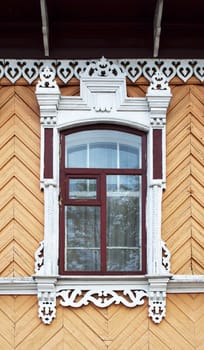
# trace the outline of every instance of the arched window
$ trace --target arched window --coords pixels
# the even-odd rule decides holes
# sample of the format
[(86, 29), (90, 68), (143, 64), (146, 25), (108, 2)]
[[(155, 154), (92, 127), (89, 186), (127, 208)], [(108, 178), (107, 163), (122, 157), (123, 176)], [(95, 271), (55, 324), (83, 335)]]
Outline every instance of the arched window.
[(70, 129), (61, 133), (61, 143), (62, 151), (60, 175), (61, 179), (60, 235), (60, 274), (144, 274), (146, 270), (146, 256), (145, 249), (146, 245), (145, 224), (146, 171), (146, 133), (125, 127), (119, 127), (107, 125), (99, 125), (92, 127)]
[(149, 315), (158, 324), (165, 315), (165, 299), (170, 268), (170, 255), (161, 238), (162, 192), (165, 185), (165, 133), (166, 111), (171, 95), (167, 82), (158, 70), (153, 77), (145, 97), (127, 97), (125, 73), (118, 66), (102, 58), (99, 62), (93, 62), (85, 67), (80, 80), (80, 96), (62, 96), (54, 78), (54, 72), (48, 68), (43, 69), (36, 91), (41, 113), (41, 187), (44, 191), (44, 239), (36, 253), (36, 276), (39, 304), (39, 314), (44, 323), (50, 323), (55, 316), (56, 297), (61, 298), (60, 305), (78, 307), (92, 302), (99, 307), (106, 307), (114, 303), (133, 307), (143, 304), (145, 296), (149, 298)]

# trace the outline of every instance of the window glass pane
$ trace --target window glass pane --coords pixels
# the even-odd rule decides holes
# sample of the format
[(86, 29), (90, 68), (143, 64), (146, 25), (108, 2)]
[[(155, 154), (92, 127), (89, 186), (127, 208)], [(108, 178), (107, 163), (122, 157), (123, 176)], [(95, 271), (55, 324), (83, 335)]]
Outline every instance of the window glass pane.
[(90, 143), (90, 168), (117, 168), (117, 144), (115, 143), (107, 142), (103, 141), (105, 142)]
[(134, 147), (127, 145), (120, 144), (119, 147), (119, 154), (120, 164), (119, 168), (140, 168), (141, 166), (139, 158), (139, 149), (136, 147)]
[(82, 131), (65, 136), (65, 167), (78, 168), (117, 168), (128, 169), (141, 168), (141, 136), (119, 131), (111, 130), (90, 130), (88, 131)]
[(65, 206), (65, 270), (72, 271), (95, 271), (100, 270), (100, 208), (95, 206)]
[(111, 175), (107, 177), (107, 271), (135, 271), (141, 269), (141, 181), (140, 176), (134, 175)]
[(67, 152), (66, 167), (77, 168), (86, 168), (87, 166), (87, 145), (85, 145), (81, 144), (81, 145), (70, 147), (69, 146), (69, 151)]
[(108, 271), (137, 271), (141, 270), (140, 251), (137, 249), (114, 248), (113, 249), (109, 248), (107, 252), (108, 256), (107, 258), (108, 262)]
[(69, 179), (69, 199), (96, 199), (96, 194), (97, 196), (96, 189), (96, 179), (87, 179), (75, 178), (73, 179)]

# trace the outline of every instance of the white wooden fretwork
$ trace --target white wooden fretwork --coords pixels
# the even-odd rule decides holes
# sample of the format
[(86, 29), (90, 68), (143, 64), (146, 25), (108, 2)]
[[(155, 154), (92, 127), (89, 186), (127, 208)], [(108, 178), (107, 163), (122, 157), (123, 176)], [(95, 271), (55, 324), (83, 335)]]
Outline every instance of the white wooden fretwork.
[(107, 307), (113, 304), (122, 304), (128, 307), (135, 307), (139, 305), (144, 305), (144, 299), (147, 295), (147, 292), (143, 290), (138, 290), (124, 289), (120, 292), (121, 291), (115, 291), (111, 288), (106, 288), (104, 289), (99, 287), (97, 288), (95, 287), (90, 290), (84, 291), (79, 288), (59, 291), (56, 296), (61, 298), (60, 303), (63, 306), (68, 306), (77, 308), (90, 303), (94, 304), (98, 307), (103, 308)]
[[(204, 60), (192, 59), (117, 59), (109, 61), (123, 72), (130, 81), (134, 82), (142, 76), (144, 76), (150, 83), (153, 76), (159, 69), (166, 78), (168, 82), (175, 77), (178, 77), (182, 82), (186, 82), (193, 76), (203, 83), (204, 79)], [(28, 60), (0, 59), (0, 79), (4, 77), (8, 79), (11, 83), (15, 83), (18, 79), (23, 78), (31, 85), (35, 80), (39, 78), (42, 67), (47, 67), (52, 68), (56, 77), (57, 77), (65, 84), (73, 77), (80, 79), (82, 74), (92, 63), (97, 64), (97, 60), (44, 60)]]
[[(170, 253), (161, 238), (161, 222), (162, 212), (161, 208), (162, 194), (166, 180), (165, 168), (166, 150), (166, 112), (171, 96), (168, 81), (179, 71), (179, 65), (169, 61), (167, 66), (164, 62), (152, 61), (107, 60), (103, 57), (98, 61), (60, 61), (57, 66), (53, 61), (46, 61), (47, 67), (42, 67), (43, 62), (31, 62), (26, 72), (26, 62), (21, 64), (21, 72), (29, 75), (30, 82), (40, 73), (40, 79), (36, 87), (36, 95), (40, 107), (41, 129), (41, 187), (44, 191), (44, 239), (36, 253), (35, 274), (34, 278), (37, 284), (37, 288), (39, 308), (39, 316), (45, 324), (49, 324), (56, 316), (56, 297), (60, 299), (61, 305), (68, 307), (79, 307), (92, 303), (99, 307), (107, 307), (112, 304), (122, 304), (129, 308), (144, 304), (147, 297), (149, 308), (149, 315), (155, 323), (160, 323), (166, 312), (166, 297), (167, 285), (171, 277), (170, 270)], [(145, 131), (147, 135), (147, 199), (146, 204), (147, 256), (147, 274), (143, 276), (124, 276), (116, 279), (111, 276), (98, 277), (93, 281), (93, 276), (82, 278), (59, 276), (58, 265), (59, 255), (59, 207), (58, 203), (59, 193), (59, 136), (61, 130), (78, 125), (95, 124), (96, 122), (126, 125), (130, 127)], [(126, 97), (126, 77), (136, 80), (142, 74), (147, 77), (150, 82), (146, 96), (142, 98)], [(74, 75), (80, 79), (80, 96), (62, 96), (55, 80), (55, 73), (65, 83)], [(45, 139), (49, 132), (52, 136), (52, 146), (49, 150), (52, 154), (53, 163), (48, 178), (44, 169)], [(160, 159), (160, 172), (155, 175), (154, 154), (153, 146), (156, 135), (160, 135), (160, 148), (162, 155)], [(18, 61), (15, 61), (9, 72), (9, 63), (4, 67), (15, 79), (20, 73)], [(186, 79), (188, 72), (195, 68), (195, 64), (186, 61), (186, 68), (182, 71)]]

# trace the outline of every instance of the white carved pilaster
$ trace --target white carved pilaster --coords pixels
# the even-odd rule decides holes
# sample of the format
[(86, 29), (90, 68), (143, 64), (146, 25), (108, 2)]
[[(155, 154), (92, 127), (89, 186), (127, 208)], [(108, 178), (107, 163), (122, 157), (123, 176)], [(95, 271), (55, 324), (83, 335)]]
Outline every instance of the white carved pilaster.
[[(148, 173), (148, 180), (147, 219), (148, 217), (147, 224), (148, 255), (147, 253), (148, 261), (148, 273), (153, 274), (160, 274), (165, 272), (162, 263), (162, 254), (161, 231), (162, 191), (165, 185), (166, 179), (166, 131), (165, 127), (166, 121), (166, 112), (171, 96), (170, 89), (166, 78), (159, 69), (152, 78), (152, 80), (147, 92), (147, 99), (150, 111), (150, 117), (149, 146)], [(162, 132), (162, 179), (153, 179), (153, 129), (160, 129)]]
[(46, 209), (44, 212), (44, 268), (40, 272), (40, 274), (44, 274), (48, 276), (58, 275), (58, 243), (59, 239), (58, 235), (59, 229), (58, 225), (59, 225), (58, 215), (59, 210), (58, 205), (58, 195), (59, 191), (55, 181), (46, 179), (44, 182), (44, 205)]
[(148, 201), (147, 214), (149, 219), (147, 228), (148, 232), (148, 252), (147, 256), (148, 260), (148, 274), (160, 274), (163, 269), (162, 266), (162, 260), (161, 237), (161, 210), (162, 188), (162, 180), (155, 180), (149, 185), (148, 194)]

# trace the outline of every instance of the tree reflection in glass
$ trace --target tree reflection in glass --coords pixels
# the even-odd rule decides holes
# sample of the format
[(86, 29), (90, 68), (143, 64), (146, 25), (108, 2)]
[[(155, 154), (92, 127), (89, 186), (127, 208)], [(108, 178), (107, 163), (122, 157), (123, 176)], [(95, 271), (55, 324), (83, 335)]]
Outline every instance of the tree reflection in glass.
[(140, 183), (140, 177), (135, 175), (109, 175), (107, 178), (107, 271), (132, 271), (141, 269), (141, 244), (140, 240), (141, 234), (141, 224)]
[(95, 271), (100, 270), (100, 208), (96, 206), (65, 206), (65, 220), (66, 226), (65, 230), (66, 238), (66, 269), (70, 271)]

